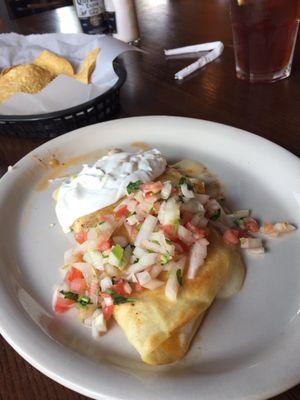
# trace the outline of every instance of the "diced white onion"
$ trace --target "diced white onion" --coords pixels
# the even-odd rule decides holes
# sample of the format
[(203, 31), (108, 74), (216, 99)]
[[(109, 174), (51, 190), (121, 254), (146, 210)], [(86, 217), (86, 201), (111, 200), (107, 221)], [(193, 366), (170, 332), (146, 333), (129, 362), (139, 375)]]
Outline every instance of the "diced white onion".
[[(148, 249), (154, 251), (158, 253), (166, 254), (167, 253), (171, 255), (175, 254), (174, 253), (174, 245), (167, 243), (164, 233), (161, 231), (157, 232), (155, 232), (151, 234), (149, 239), (150, 239), (151, 242), (158, 242), (160, 246), (160, 250), (159, 247), (156, 247), (156, 251), (154, 246), (150, 247), (149, 248), (145, 246)], [(156, 244), (157, 246), (157, 243), (153, 243)]]
[(202, 205), (205, 205), (209, 199), (209, 195), (201, 194), (196, 194), (196, 197)]
[(101, 291), (104, 292), (108, 289), (113, 285), (112, 280), (108, 277), (104, 277), (106, 278), (101, 279), (100, 284)]
[(67, 264), (73, 264), (73, 263), (78, 261), (78, 252), (74, 249), (72, 248), (65, 251), (64, 256), (64, 263)]
[(94, 338), (98, 338), (99, 336), (99, 334), (104, 333), (107, 331), (106, 322), (103, 315), (102, 311), (99, 309), (98, 309), (93, 313), (92, 318), (92, 335)]
[(252, 249), (261, 248), (262, 246), (262, 239), (258, 238), (240, 238), (241, 248), (246, 249)]
[(125, 291), (127, 294), (131, 294), (132, 290), (132, 289), (129, 283), (128, 282), (124, 282), (123, 287)]
[(83, 243), (77, 246), (76, 249), (78, 252), (82, 252), (83, 253), (97, 249), (99, 241), (95, 240), (88, 240)]
[(216, 199), (211, 199), (207, 201), (206, 206), (207, 209), (211, 214), (221, 209), (221, 206)]
[(188, 187), (186, 183), (185, 183), (180, 186), (181, 190), (182, 193), (185, 198), (191, 199), (195, 197), (195, 195), (193, 191), (188, 189)]
[(87, 240), (97, 240), (97, 239), (99, 235), (99, 231), (95, 228), (90, 228), (87, 233)]
[(205, 217), (203, 217), (198, 221), (196, 222), (198, 223), (194, 223), (194, 218), (192, 219), (192, 223), (196, 226), (200, 228), (205, 228), (208, 224), (209, 220)]
[(113, 266), (114, 265), (106, 264), (105, 266), (105, 270), (108, 275), (112, 277), (114, 276), (118, 276), (119, 273), (119, 269), (118, 268)]
[(90, 251), (84, 254), (83, 259), (86, 263), (92, 264), (96, 269), (100, 270), (100, 271), (104, 269), (103, 265), (104, 263), (103, 258), (101, 252), (97, 250), (92, 250), (94, 251)]
[(156, 263), (157, 258), (157, 254), (153, 253), (145, 253), (139, 260), (139, 264), (144, 265), (146, 267), (150, 266)]
[(142, 257), (144, 255), (148, 253), (143, 249), (140, 247), (135, 247), (134, 251), (133, 252), (134, 256), (136, 256), (138, 258)]
[(142, 271), (144, 272), (140, 272), (136, 274), (136, 276), (141, 286), (142, 285), (147, 284), (150, 280), (151, 282), (151, 275), (146, 271)]
[(194, 242), (194, 238), (192, 232), (191, 232), (183, 226), (181, 225), (178, 226), (178, 231), (177, 233), (180, 240), (181, 240), (188, 245), (190, 245)]
[(258, 247), (260, 248), (253, 248), (247, 249), (247, 253), (255, 255), (256, 254), (263, 254), (265, 253), (265, 249), (262, 247)]
[(286, 222), (278, 222), (274, 224), (274, 229), (279, 233), (285, 233), (293, 231), (297, 228), (296, 227)]
[(113, 238), (113, 242), (116, 244), (118, 244), (122, 247), (124, 248), (128, 245), (128, 241), (127, 241), (126, 237), (122, 236), (114, 236)]
[(148, 239), (148, 238), (155, 228), (157, 223), (157, 218), (151, 215), (148, 215), (145, 220), (141, 227), (140, 231), (139, 231), (137, 236), (135, 240), (135, 246), (140, 246), (143, 241)]
[(74, 263), (73, 266), (77, 269), (81, 271), (83, 275), (87, 285), (90, 286), (93, 280), (95, 280), (97, 277), (94, 269), (92, 265), (88, 263)]
[(141, 244), (145, 249), (152, 251), (156, 253), (164, 253), (165, 251), (163, 247), (158, 244), (148, 240), (144, 240)]
[(161, 197), (165, 200), (167, 200), (168, 199), (170, 195), (172, 190), (172, 186), (170, 181), (167, 181), (163, 183), (163, 187), (161, 191)]
[(130, 216), (126, 219), (128, 224), (131, 226), (135, 225), (135, 224), (139, 223), (139, 221), (136, 215), (132, 215)]
[(162, 265), (157, 264), (155, 265), (151, 268), (151, 269), (149, 273), (150, 273), (152, 279), (153, 279), (157, 278), (162, 271), (164, 266)]
[(192, 279), (196, 276), (198, 269), (202, 266), (207, 255), (207, 247), (209, 243), (206, 239), (203, 238), (196, 241), (192, 247), (190, 251), (190, 257), (188, 271), (187, 275), (188, 279)]
[(162, 202), (162, 203), (159, 210), (158, 216), (159, 222), (163, 225), (173, 225), (179, 221), (180, 217), (180, 211), (179, 204), (173, 196), (166, 201)]
[(157, 254), (153, 253), (146, 253), (140, 258), (138, 262), (129, 266), (126, 272), (128, 273), (126, 274), (134, 274), (138, 272), (142, 271), (146, 268), (150, 266), (155, 264), (157, 260)]
[(217, 228), (222, 232), (220, 233), (223, 233), (229, 229), (229, 227), (223, 223), (217, 220), (217, 221), (210, 220), (209, 223), (213, 226)]
[(247, 210), (239, 210), (232, 212), (234, 213), (228, 214), (227, 213), (227, 217), (229, 217), (231, 219), (236, 219), (248, 217), (250, 216), (250, 211), (249, 209)]
[(104, 297), (103, 302), (104, 300), (105, 305), (108, 307), (112, 305), (113, 305), (113, 300), (110, 296), (108, 297)]
[(168, 299), (172, 301), (176, 301), (178, 291), (179, 287), (179, 283), (177, 277), (177, 271), (179, 268), (183, 274), (186, 259), (184, 257), (177, 262), (173, 262), (171, 263), (172, 267), (169, 272), (169, 276), (167, 281), (166, 284), (165, 290), (165, 294)]
[(156, 279), (153, 279), (151, 280), (147, 283), (141, 286), (143, 286), (143, 287), (148, 289), (150, 290), (154, 290), (162, 286), (163, 284), (164, 286), (164, 282)]
[(196, 199), (191, 199), (185, 203), (182, 204), (181, 207), (182, 210), (188, 211), (194, 214), (197, 213), (198, 213), (204, 216), (205, 210), (202, 204)]

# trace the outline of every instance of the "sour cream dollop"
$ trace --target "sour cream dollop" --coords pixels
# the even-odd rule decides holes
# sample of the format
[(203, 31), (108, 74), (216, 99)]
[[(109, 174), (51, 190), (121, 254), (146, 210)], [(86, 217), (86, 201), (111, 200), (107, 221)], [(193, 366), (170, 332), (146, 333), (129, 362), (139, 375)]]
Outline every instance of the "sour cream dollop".
[(152, 149), (147, 151), (141, 151), (133, 153), (123, 152), (118, 152), (104, 156), (100, 159), (92, 166), (84, 165), (82, 170), (75, 178), (64, 181), (59, 189), (57, 196), (56, 211), (58, 220), (61, 225), (64, 232), (69, 232), (72, 224), (79, 218), (113, 204), (126, 195), (126, 188), (129, 183), (140, 180), (144, 183), (152, 181), (162, 174), (165, 170), (167, 165), (166, 159), (162, 156), (161, 152), (156, 149)]

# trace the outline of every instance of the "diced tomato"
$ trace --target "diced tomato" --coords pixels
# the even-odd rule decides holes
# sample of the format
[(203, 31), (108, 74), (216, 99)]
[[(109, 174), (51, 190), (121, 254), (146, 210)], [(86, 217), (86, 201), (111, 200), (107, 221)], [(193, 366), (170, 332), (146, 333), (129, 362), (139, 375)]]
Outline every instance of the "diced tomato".
[(169, 239), (173, 241), (175, 238), (176, 240), (176, 234), (174, 234), (174, 226), (169, 224), (170, 225), (166, 224), (168, 225), (160, 225), (160, 227), (163, 231), (164, 233), (167, 237)]
[(115, 212), (116, 217), (119, 218), (125, 217), (127, 216), (129, 211), (128, 210), (127, 206), (125, 205), (124, 205)]
[(181, 223), (185, 226), (186, 224), (192, 220), (193, 216), (193, 214), (189, 212), (184, 210), (185, 211), (182, 211)]
[(110, 249), (112, 245), (110, 240), (105, 240), (107, 241), (101, 241), (98, 243), (98, 247), (99, 251), (105, 251)]
[(156, 201), (153, 205), (152, 209), (154, 214), (158, 214), (160, 207), (160, 203)]
[(178, 247), (176, 246), (177, 250), (181, 250), (182, 248), (182, 251), (179, 252), (183, 252), (185, 253), (189, 251), (189, 246), (184, 243), (184, 242), (177, 238), (176, 238), (172, 241), (176, 244), (175, 245), (181, 246), (180, 247), (181, 249), (178, 249)]
[(268, 222), (264, 222), (263, 227), (263, 232), (266, 234), (273, 234), (275, 233), (274, 224), (272, 224)]
[(142, 292), (144, 289), (139, 283), (135, 283), (134, 286), (134, 291), (138, 292)]
[(111, 219), (110, 215), (101, 215), (99, 218), (99, 222), (110, 222), (111, 220)]
[(70, 291), (75, 293), (78, 294), (83, 294), (85, 291), (87, 287), (86, 284), (85, 279), (75, 279), (70, 282)]
[(106, 306), (105, 304), (103, 305), (102, 306), (102, 310), (104, 318), (106, 321), (110, 320), (111, 316), (112, 316), (114, 309), (114, 304), (113, 304), (109, 306)]
[(85, 242), (87, 239), (87, 232), (83, 231), (77, 233), (75, 233), (74, 237), (77, 242), (77, 243), (81, 244)]
[(155, 182), (145, 183), (141, 185), (141, 190), (145, 193), (151, 192), (153, 193), (157, 193), (161, 191), (163, 187), (163, 184), (159, 181)]
[(238, 243), (239, 241), (239, 236), (240, 234), (238, 230), (236, 229), (229, 229), (225, 231), (223, 235), (223, 240), (226, 244), (230, 245), (234, 245)]
[(104, 298), (108, 298), (112, 299), (112, 298), (109, 294), (105, 293), (101, 293), (101, 297), (102, 301), (101, 302), (101, 306), (104, 318), (107, 322), (110, 319), (113, 313), (114, 309), (114, 304), (107, 305), (104, 300)]
[(92, 295), (98, 295), (99, 291), (99, 284), (98, 280), (93, 280), (90, 285), (89, 290), (89, 294)]
[(254, 219), (250, 217), (246, 218), (245, 217), (244, 221), (246, 228), (247, 231), (252, 232), (254, 233), (259, 231), (259, 227), (258, 222)]
[(206, 232), (204, 230), (199, 228), (195, 226), (190, 222), (189, 221), (186, 225), (186, 228), (192, 232), (196, 240), (203, 238), (206, 236)]
[(121, 295), (125, 297), (128, 297), (129, 295), (124, 288), (124, 283), (125, 283), (123, 279), (119, 279), (112, 287), (112, 291), (113, 290)]
[(84, 277), (81, 271), (76, 268), (72, 267), (69, 269), (64, 279), (65, 282), (71, 282), (76, 279), (84, 279)]
[(55, 303), (54, 307), (54, 311), (59, 314), (68, 311), (70, 308), (75, 302), (74, 300), (69, 299), (61, 297), (57, 297), (56, 303)]
[(137, 225), (139, 224), (135, 224), (135, 225), (129, 227), (129, 231), (130, 241), (131, 242), (133, 243), (135, 240), (137, 236), (139, 231), (138, 232)]

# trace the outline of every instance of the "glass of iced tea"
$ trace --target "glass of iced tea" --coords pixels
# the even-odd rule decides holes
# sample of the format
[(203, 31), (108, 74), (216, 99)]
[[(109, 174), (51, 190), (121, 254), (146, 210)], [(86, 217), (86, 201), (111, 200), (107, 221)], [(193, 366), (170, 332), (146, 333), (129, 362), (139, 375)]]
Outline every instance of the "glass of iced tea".
[(231, 4), (231, 16), (236, 66), (236, 73), (238, 78), (252, 82), (273, 82), (288, 77), (290, 74), (294, 50), (298, 29), (298, 0), (230, 0)]

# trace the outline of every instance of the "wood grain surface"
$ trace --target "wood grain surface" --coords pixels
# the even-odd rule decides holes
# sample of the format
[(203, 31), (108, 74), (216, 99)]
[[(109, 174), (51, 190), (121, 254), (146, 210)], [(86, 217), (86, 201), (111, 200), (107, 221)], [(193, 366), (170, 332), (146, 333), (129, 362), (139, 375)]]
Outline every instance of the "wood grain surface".
[[(143, 53), (129, 52), (121, 57), (127, 69), (127, 79), (121, 91), (121, 110), (119, 117), (160, 114), (184, 116), (216, 121), (251, 131), (280, 145), (299, 156), (300, 148), (300, 41), (297, 42), (291, 78), (272, 84), (262, 84), (250, 85), (235, 78), (233, 49), (227, 0), (137, 0)], [(87, 398), (69, 390), (51, 380), (36, 370), (20, 357), (2, 338), (0, 344), (0, 400), (7, 400), (82, 400)], [(23, 34), (53, 32), (80, 32), (81, 28), (72, 6), (59, 9), (12, 21), (8, 20), (4, 13), (0, 13), (0, 32), (16, 31)], [(226, 46), (221, 58), (182, 82), (174, 81), (173, 76), (176, 71), (192, 61), (193, 57), (177, 60), (164, 58), (162, 49), (211, 41), (222, 40)], [(43, 142), (38, 140), (20, 139), (0, 136), (0, 176), (13, 164), (31, 150)], [(300, 395), (300, 385), (272, 399), (274, 400), (300, 400)]]

